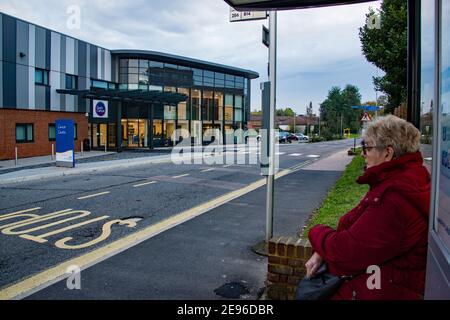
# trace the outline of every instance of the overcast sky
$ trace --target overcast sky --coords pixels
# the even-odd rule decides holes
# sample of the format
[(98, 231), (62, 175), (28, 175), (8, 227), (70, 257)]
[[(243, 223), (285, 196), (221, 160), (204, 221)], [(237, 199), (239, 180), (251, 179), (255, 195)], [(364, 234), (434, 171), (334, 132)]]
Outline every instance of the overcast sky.
[[(262, 24), (268, 25), (268, 21), (258, 21), (229, 23), (229, 6), (222, 0), (71, 0), (30, 0), (26, 1), (8, 0), (0, 0), (0, 11), (109, 49), (138, 49), (164, 52), (252, 70), (260, 73), (260, 78), (252, 81), (252, 110), (260, 109), (260, 82), (267, 81), (268, 50), (261, 42)], [(365, 15), (370, 7), (379, 8), (381, 2), (376, 1), (367, 3), (325, 8), (278, 12), (278, 108), (290, 107), (299, 113), (305, 113), (306, 107), (312, 100), (315, 112), (333, 85), (343, 87), (347, 84), (353, 84), (359, 87), (364, 101), (374, 101), (376, 96), (371, 78), (377, 74), (376, 68), (366, 61), (361, 51), (361, 46), (358, 35), (359, 29), (365, 22)], [(67, 28), (68, 15), (67, 10), (70, 5), (78, 5), (81, 11), (81, 28), (77, 30)]]

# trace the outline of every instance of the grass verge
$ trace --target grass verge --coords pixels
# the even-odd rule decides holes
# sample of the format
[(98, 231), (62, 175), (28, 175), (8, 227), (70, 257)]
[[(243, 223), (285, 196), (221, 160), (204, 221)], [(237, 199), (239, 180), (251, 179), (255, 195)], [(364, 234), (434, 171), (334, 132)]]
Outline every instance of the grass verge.
[(303, 236), (307, 238), (310, 229), (317, 224), (321, 224), (336, 228), (340, 218), (345, 214), (356, 206), (361, 200), (364, 195), (368, 192), (369, 188), (367, 185), (360, 185), (356, 183), (357, 178), (363, 174), (364, 166), (365, 165), (363, 157), (360, 155), (361, 151), (357, 150), (357, 155), (348, 166), (339, 180), (330, 192), (320, 208), (313, 215), (305, 229)]

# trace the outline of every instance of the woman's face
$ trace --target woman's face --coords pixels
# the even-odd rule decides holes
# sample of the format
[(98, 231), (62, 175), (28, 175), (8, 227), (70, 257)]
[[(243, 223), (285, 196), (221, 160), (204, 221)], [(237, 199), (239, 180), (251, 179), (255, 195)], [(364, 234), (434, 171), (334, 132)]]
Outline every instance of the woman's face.
[(385, 162), (391, 161), (393, 157), (389, 149), (385, 147), (381, 146), (377, 146), (372, 139), (366, 138), (363, 143), (363, 151), (362, 155), (364, 158), (366, 163), (367, 169), (377, 166)]

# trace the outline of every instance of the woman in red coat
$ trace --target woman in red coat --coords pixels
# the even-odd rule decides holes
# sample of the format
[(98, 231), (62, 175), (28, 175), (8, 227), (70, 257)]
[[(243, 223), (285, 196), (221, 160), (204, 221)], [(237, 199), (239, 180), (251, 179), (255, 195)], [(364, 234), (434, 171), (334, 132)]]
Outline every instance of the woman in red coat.
[[(370, 190), (357, 207), (341, 218), (337, 230), (321, 225), (314, 227), (308, 235), (315, 253), (306, 265), (308, 276), (313, 276), (321, 265), (326, 261), (330, 273), (340, 276), (352, 276), (353, 278), (346, 280), (332, 299), (337, 300), (400, 300), (423, 299), (425, 287), (428, 235), (428, 227), (430, 200), (430, 176), (423, 164), (423, 159), (420, 150), (420, 133), (412, 124), (393, 116), (388, 116), (379, 119), (368, 128), (364, 136), (363, 153), (367, 167), (364, 175), (358, 179), (358, 183), (370, 185)], [(370, 266), (379, 266), (381, 282), (373, 289), (374, 274), (367, 271)]]

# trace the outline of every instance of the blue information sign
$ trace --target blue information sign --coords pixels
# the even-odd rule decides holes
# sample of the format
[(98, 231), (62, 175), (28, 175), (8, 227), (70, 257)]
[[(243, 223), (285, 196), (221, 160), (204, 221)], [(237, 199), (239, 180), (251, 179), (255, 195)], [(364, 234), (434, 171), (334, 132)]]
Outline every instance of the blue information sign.
[(56, 129), (56, 160), (57, 166), (67, 167), (71, 168), (75, 167), (75, 156), (74, 133), (74, 120), (57, 120), (55, 125)]
[(352, 106), (352, 109), (364, 109), (366, 111), (371, 111), (373, 112), (380, 111), (381, 108), (378, 106)]

